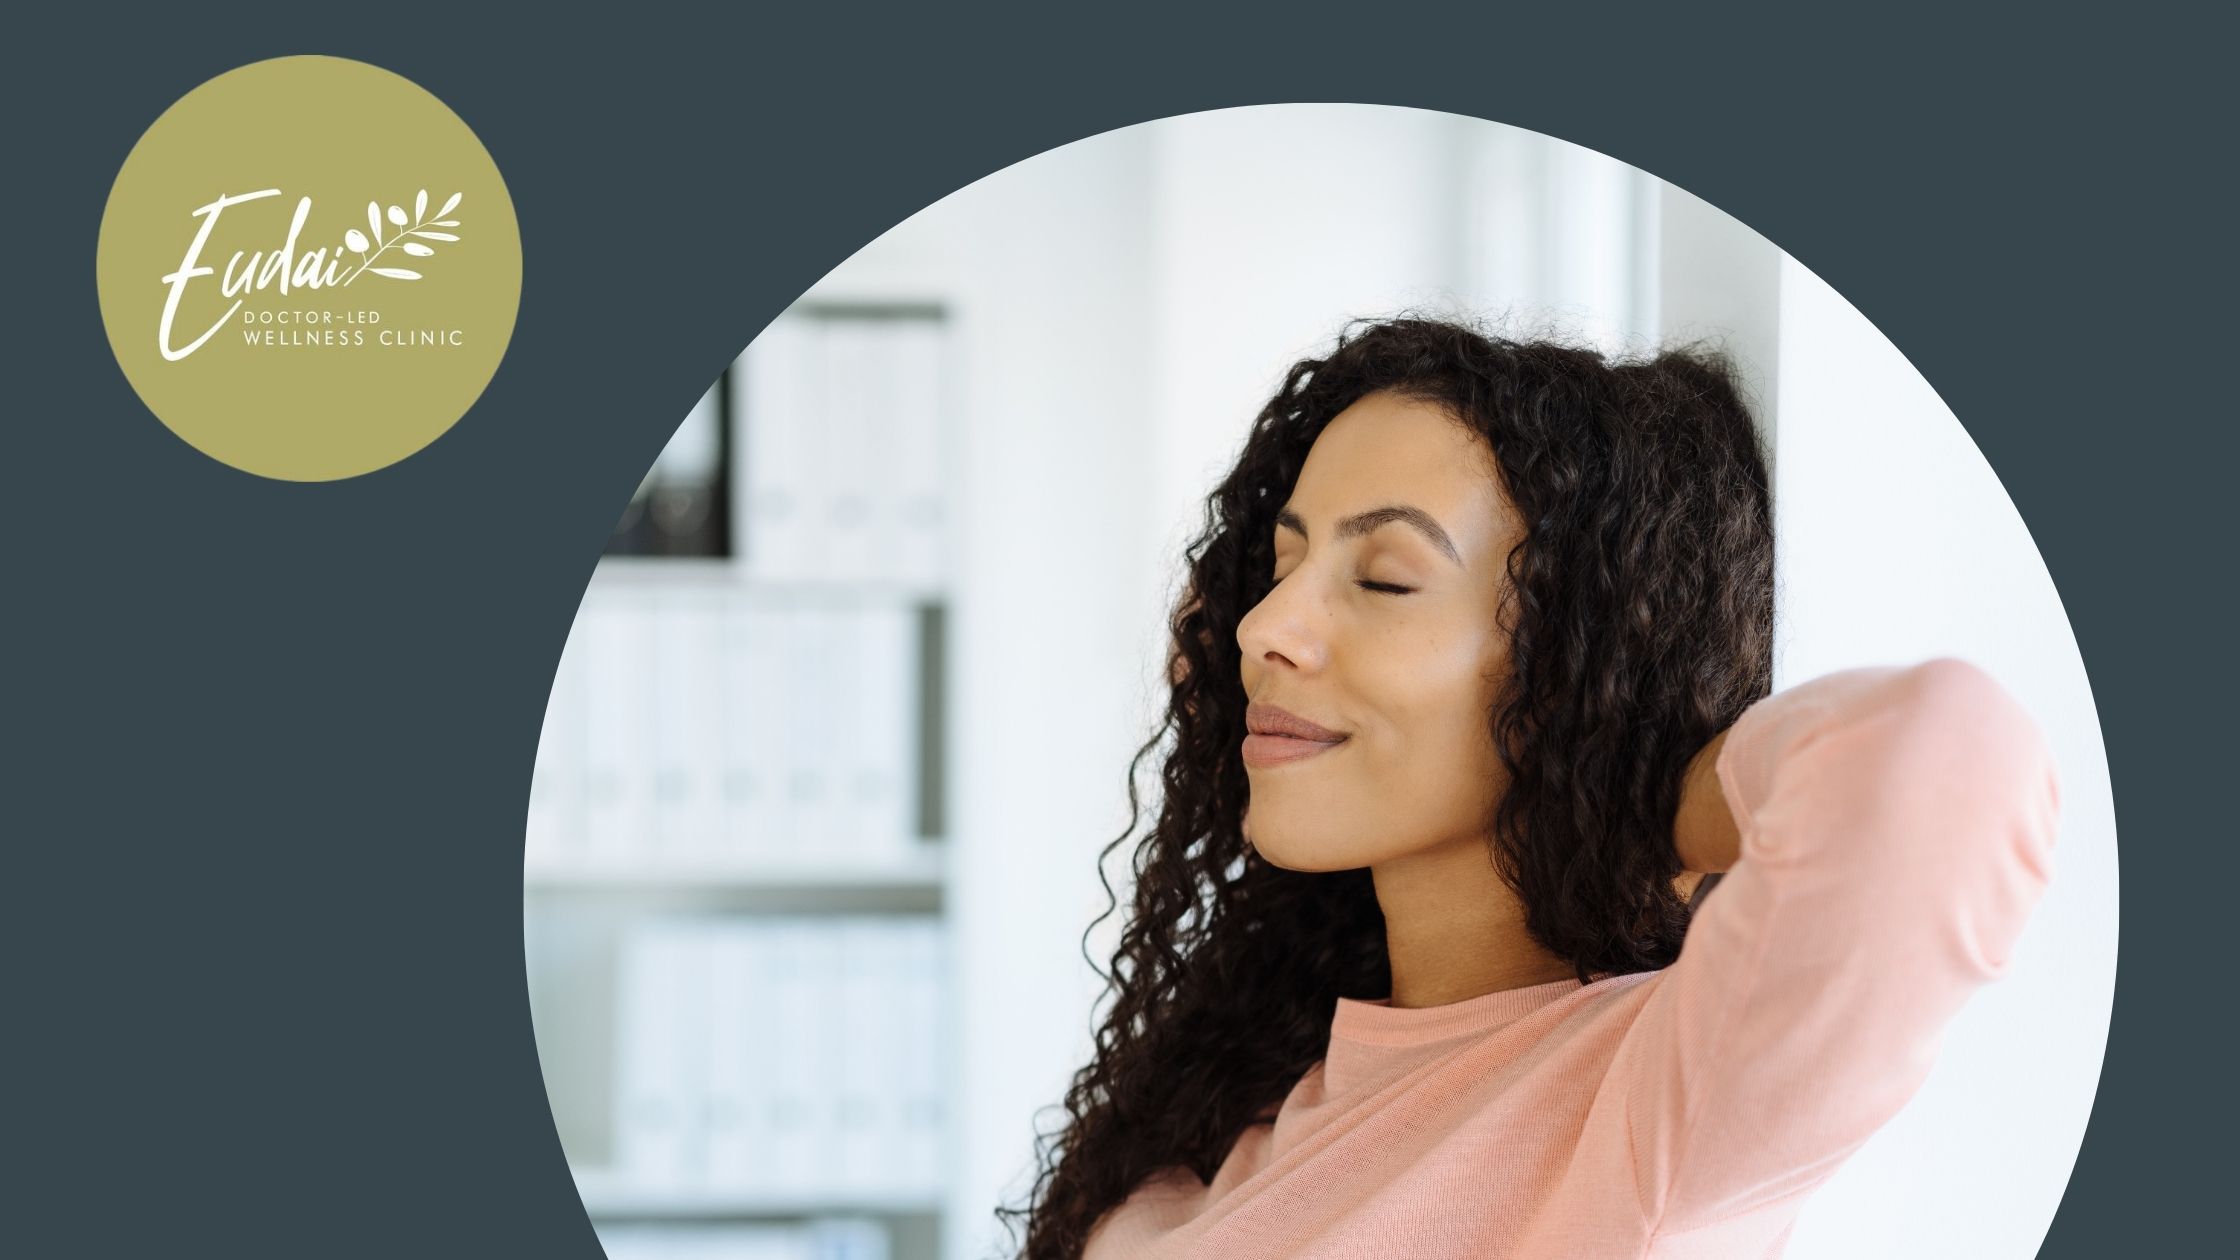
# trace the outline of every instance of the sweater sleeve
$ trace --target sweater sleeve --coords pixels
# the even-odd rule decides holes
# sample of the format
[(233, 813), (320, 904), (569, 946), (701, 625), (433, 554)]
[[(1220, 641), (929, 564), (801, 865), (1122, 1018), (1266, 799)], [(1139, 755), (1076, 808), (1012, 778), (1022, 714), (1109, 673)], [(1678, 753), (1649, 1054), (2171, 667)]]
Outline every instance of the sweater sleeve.
[(1911, 666), (1852, 669), (1828, 674), (1757, 701), (1731, 728), (1714, 770), (1742, 835), (1739, 858), (1699, 909), (1677, 960), (1660, 974), (1614, 1061), (1643, 1211), (1652, 1234), (1677, 1234), (1786, 1198), (1822, 1182), (1915, 1094), (1931, 1068), (1947, 1023), (1977, 987), (2006, 973), (2010, 952), (2049, 881), (2060, 794), (2049, 748), (2025, 709), (1983, 669), (1945, 656)]

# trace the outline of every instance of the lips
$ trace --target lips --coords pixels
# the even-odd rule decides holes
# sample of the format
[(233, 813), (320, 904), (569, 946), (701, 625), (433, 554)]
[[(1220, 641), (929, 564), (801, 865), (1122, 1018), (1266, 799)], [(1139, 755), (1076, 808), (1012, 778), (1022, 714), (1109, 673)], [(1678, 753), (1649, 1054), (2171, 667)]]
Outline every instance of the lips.
[(1341, 745), (1349, 736), (1307, 720), (1274, 705), (1254, 703), (1247, 706), (1248, 733), (1242, 744), (1242, 757), (1249, 766), (1264, 767), (1291, 763), (1321, 754)]
[(1275, 735), (1248, 734), (1242, 743), (1241, 751), (1244, 762), (1253, 767), (1268, 767), (1290, 763), (1318, 755), (1341, 746), (1344, 741), (1315, 741)]
[(1346, 738), (1345, 733), (1326, 728), (1272, 704), (1254, 702), (1247, 705), (1246, 720), (1248, 730), (1254, 734), (1271, 735), (1322, 742), (1337, 742)]

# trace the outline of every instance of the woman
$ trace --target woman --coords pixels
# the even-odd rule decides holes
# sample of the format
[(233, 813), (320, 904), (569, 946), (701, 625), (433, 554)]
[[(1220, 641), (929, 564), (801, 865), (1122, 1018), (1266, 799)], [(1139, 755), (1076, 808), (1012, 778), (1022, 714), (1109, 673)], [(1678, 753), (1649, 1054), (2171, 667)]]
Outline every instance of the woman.
[(1175, 670), (1166, 723), (1139, 760), (1171, 732), (1158, 824), (1136, 849), (1134, 903), (1107, 976), (1113, 996), (1025, 1209), (1029, 1260), (1218, 1257), (1726, 1258), (1778, 1256), (1804, 1198), (1918, 1089), (1946, 1023), (1972, 991), (1997, 975), (2048, 879), (2058, 797), (2048, 750), (2025, 711), (1982, 670), (1954, 658), (1833, 673), (1770, 696), (1774, 550), (1764, 455), (1729, 366), (1719, 356), (1673, 351), (1626, 364), (1565, 346), (1494, 339), (1446, 321), (1400, 319), (1350, 328), (1327, 357), (1298, 362), (1260, 416), (1187, 555), (1191, 591), (1174, 618)]

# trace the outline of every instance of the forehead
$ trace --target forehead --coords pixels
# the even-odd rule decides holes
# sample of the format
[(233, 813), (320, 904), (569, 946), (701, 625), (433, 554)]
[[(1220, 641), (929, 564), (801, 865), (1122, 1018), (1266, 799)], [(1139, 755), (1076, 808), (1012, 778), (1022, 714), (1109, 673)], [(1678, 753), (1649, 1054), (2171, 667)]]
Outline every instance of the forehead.
[(1314, 533), (1316, 526), (1365, 509), (1390, 504), (1409, 504), (1426, 510), (1443, 524), (1467, 557), (1505, 530), (1510, 515), (1487, 444), (1437, 405), (1378, 392), (1367, 396), (1342, 411), (1322, 430), (1310, 451), (1288, 503)]

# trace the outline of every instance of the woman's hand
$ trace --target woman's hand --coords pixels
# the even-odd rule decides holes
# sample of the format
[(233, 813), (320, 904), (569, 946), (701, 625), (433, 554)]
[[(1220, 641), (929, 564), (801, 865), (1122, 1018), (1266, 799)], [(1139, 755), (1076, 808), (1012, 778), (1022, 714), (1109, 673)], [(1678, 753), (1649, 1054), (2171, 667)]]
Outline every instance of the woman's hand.
[(1716, 773), (1716, 764), (1728, 732), (1724, 729), (1694, 756), (1684, 774), (1683, 787), (1674, 825), (1674, 842), (1684, 870), (1697, 873), (1717, 873), (1727, 871), (1739, 859), (1740, 833)]

